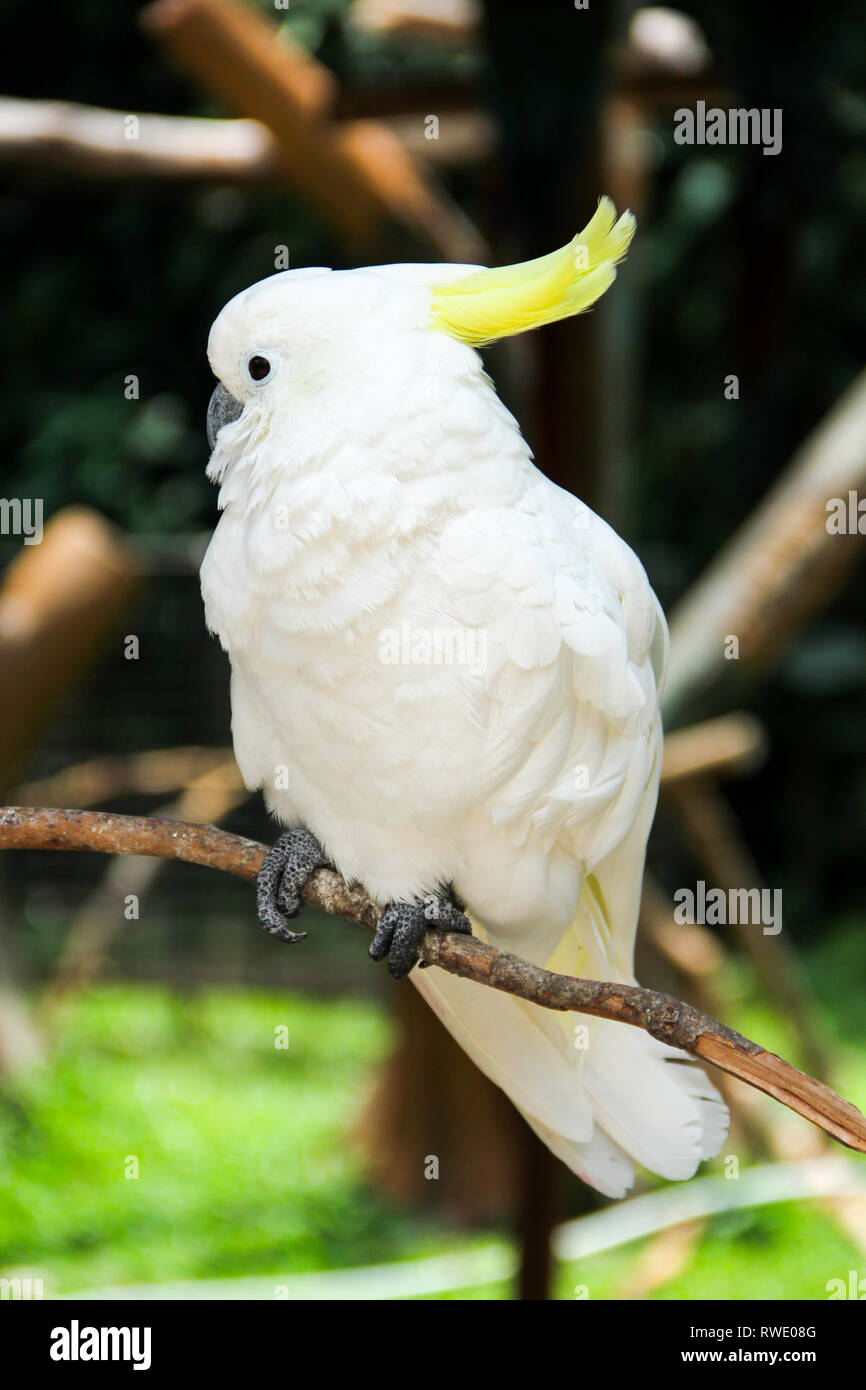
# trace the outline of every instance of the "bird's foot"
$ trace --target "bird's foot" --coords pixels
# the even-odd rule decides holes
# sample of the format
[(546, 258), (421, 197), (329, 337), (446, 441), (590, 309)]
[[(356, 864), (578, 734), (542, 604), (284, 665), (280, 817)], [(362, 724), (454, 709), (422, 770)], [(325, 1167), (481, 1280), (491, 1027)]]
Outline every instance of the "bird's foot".
[(383, 912), (369, 952), (372, 959), (379, 961), (387, 955), (389, 972), (396, 980), (405, 977), (419, 960), (419, 947), (426, 931), (430, 929), (471, 935), (471, 925), (457, 901), (446, 893), (428, 895), (410, 902), (395, 902), (388, 905)]
[(302, 888), (316, 869), (329, 864), (322, 847), (311, 832), (303, 828), (293, 828), (283, 833), (267, 854), (258, 873), (256, 881), (257, 913), (261, 927), (281, 941), (292, 943), (303, 940), (308, 933), (291, 931), (287, 925), (288, 920), (297, 916), (300, 910), (300, 895)]

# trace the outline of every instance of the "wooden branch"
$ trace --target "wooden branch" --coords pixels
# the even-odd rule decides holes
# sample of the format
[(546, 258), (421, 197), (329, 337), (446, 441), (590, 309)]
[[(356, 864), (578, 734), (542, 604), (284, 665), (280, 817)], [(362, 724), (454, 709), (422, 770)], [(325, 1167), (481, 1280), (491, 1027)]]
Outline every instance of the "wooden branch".
[(357, 0), (350, 12), (349, 18), (353, 26), (364, 33), (421, 39), (431, 43), (463, 44), (471, 42), (477, 37), (479, 15), (475, 6), (457, 3), (441, 5), (402, 3), (398, 0)]
[[(123, 919), (117, 911), (117, 903), (134, 894), (140, 901), (152, 888), (166, 861), (162, 858), (137, 856), (114, 856), (96, 887), (71, 916), (54, 972), (42, 992), (39, 1002), (39, 1014), (43, 1018), (72, 993), (79, 990), (96, 976)], [(180, 793), (173, 800), (158, 807), (155, 815), (167, 819), (219, 822), (251, 795), (242, 782), (232, 750), (224, 750), (222, 761), (191, 773), (184, 779)], [(180, 754), (207, 750), (179, 750)], [(165, 758), (165, 754), (156, 754), (157, 759)]]
[[(278, 143), (266, 126), (254, 119), (228, 119), (136, 113), (135, 139), (128, 136), (129, 113), (60, 101), (0, 97), (0, 165), (28, 179), (50, 175), (99, 180), (177, 180), (210, 181), (241, 186), (281, 181), (285, 173)], [(490, 154), (494, 138), (491, 120), (481, 111), (466, 109), (439, 115), (438, 139), (426, 139), (423, 115), (402, 113), (379, 122), (396, 138), (410, 156), (429, 164), (451, 167), (477, 162)], [(354, 123), (340, 121), (341, 130)]]
[(696, 724), (669, 734), (665, 738), (661, 785), (665, 789), (696, 777), (741, 775), (752, 771), (762, 761), (766, 746), (764, 731), (758, 720), (746, 712), (736, 712)]
[(298, 68), (296, 49), (287, 47), (262, 14), (227, 0), (155, 0), (139, 13), (144, 32), (161, 42), (177, 63), (198, 85), (239, 116), (258, 119), (271, 130), (280, 150), (281, 163), (302, 195), (318, 208), (345, 237), (358, 244), (374, 238), (382, 210), (372, 191), (341, 152), (332, 148), (322, 111), (311, 106), (305, 95), (309, 60)]
[[(388, 128), (370, 120), (339, 124), (328, 119), (336, 81), (319, 61), (286, 41), (260, 12), (237, 0), (152, 0), (139, 14), (144, 31), (164, 46), (178, 64), (197, 84), (239, 116), (255, 118), (267, 126), (278, 144), (283, 169), (303, 197), (316, 207), (345, 238), (360, 248), (377, 244), (390, 219), (396, 219), (448, 260), (476, 262), (487, 258), (483, 239), (447, 193), (427, 176)], [(317, 90), (309, 91), (320, 80), (326, 99)]]
[(269, 131), (258, 121), (246, 119), (231, 120), (136, 113), (135, 139), (128, 136), (128, 113), (58, 101), (30, 100), (0, 97), (0, 164), (30, 177), (47, 173), (89, 179), (189, 179), (246, 184), (277, 181), (282, 175), (279, 147)]
[[(761, 1090), (803, 1116), (848, 1147), (866, 1153), (866, 1118), (827, 1086), (681, 1000), (636, 986), (566, 976), (549, 971), (473, 937), (430, 931), (419, 949), (424, 963), (554, 1010), (580, 1012), (641, 1028), (659, 1040), (682, 1049)], [(4, 807), (0, 812), (0, 849), (86, 850), (114, 854), (137, 854), (198, 863), (253, 881), (267, 851), (264, 845), (205, 825), (95, 812), (41, 808)], [(301, 895), (307, 905), (375, 930), (381, 911), (360, 885), (346, 883), (334, 870), (319, 869), (308, 882)]]
[[(863, 497), (866, 486), (866, 371), (862, 371), (797, 451), (789, 465), (758, 506), (675, 608), (670, 620), (671, 658), (663, 701), (666, 723), (678, 723), (691, 716), (706, 694), (725, 682), (729, 685), (750, 671), (761, 675), (773, 664), (797, 630), (824, 608), (862, 557), (864, 538), (857, 528), (840, 534), (828, 529), (828, 501)], [(732, 635), (738, 639), (738, 660), (726, 660), (726, 644)]]
[(153, 749), (135, 753), (106, 755), (70, 765), (47, 777), (17, 786), (12, 794), (18, 804), (29, 806), (59, 805), (73, 802), (79, 809), (88, 809), (122, 797), (137, 796), (173, 796), (198, 778), (219, 776), (219, 791), (241, 791), (244, 785), (231, 747), (175, 746), (162, 749)]

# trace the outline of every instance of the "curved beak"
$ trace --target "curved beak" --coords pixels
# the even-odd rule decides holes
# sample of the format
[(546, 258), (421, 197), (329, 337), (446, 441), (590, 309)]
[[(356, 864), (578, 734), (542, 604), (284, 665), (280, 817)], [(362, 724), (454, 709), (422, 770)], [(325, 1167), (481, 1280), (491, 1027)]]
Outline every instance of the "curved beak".
[(217, 436), (223, 426), (239, 418), (243, 409), (243, 404), (237, 401), (219, 381), (213, 392), (208, 405), (206, 425), (209, 446), (212, 451), (215, 447)]

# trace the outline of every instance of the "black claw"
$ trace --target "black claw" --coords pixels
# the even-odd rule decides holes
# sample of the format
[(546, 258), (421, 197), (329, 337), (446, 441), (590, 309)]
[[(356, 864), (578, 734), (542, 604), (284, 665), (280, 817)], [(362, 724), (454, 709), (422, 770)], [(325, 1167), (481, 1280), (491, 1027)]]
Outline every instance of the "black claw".
[(419, 947), (427, 930), (432, 929), (471, 935), (471, 925), (455, 902), (449, 897), (441, 895), (430, 895), (424, 899), (390, 904), (383, 913), (370, 948), (370, 958), (379, 961), (387, 955), (389, 973), (396, 979), (404, 978), (419, 961)]
[(328, 861), (320, 844), (310, 832), (302, 828), (295, 828), (285, 832), (268, 852), (257, 875), (256, 886), (257, 910), (260, 923), (265, 930), (282, 942), (292, 943), (304, 940), (307, 932), (293, 932), (287, 925), (288, 920), (298, 915), (300, 908), (300, 891), (315, 869), (327, 865)]
[(381, 918), (369, 949), (369, 955), (375, 962), (383, 959), (388, 953), (394, 933), (394, 927), (387, 922), (388, 910), (387, 908)]

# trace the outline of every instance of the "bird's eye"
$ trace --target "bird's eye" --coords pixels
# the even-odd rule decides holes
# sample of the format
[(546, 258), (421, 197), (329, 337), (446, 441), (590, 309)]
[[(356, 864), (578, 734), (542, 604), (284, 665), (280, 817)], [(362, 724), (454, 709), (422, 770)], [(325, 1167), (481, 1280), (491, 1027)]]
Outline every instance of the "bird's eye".
[(271, 364), (268, 359), (260, 355), (254, 355), (249, 360), (247, 365), (249, 374), (252, 379), (257, 382), (262, 381), (270, 374), (271, 368)]

